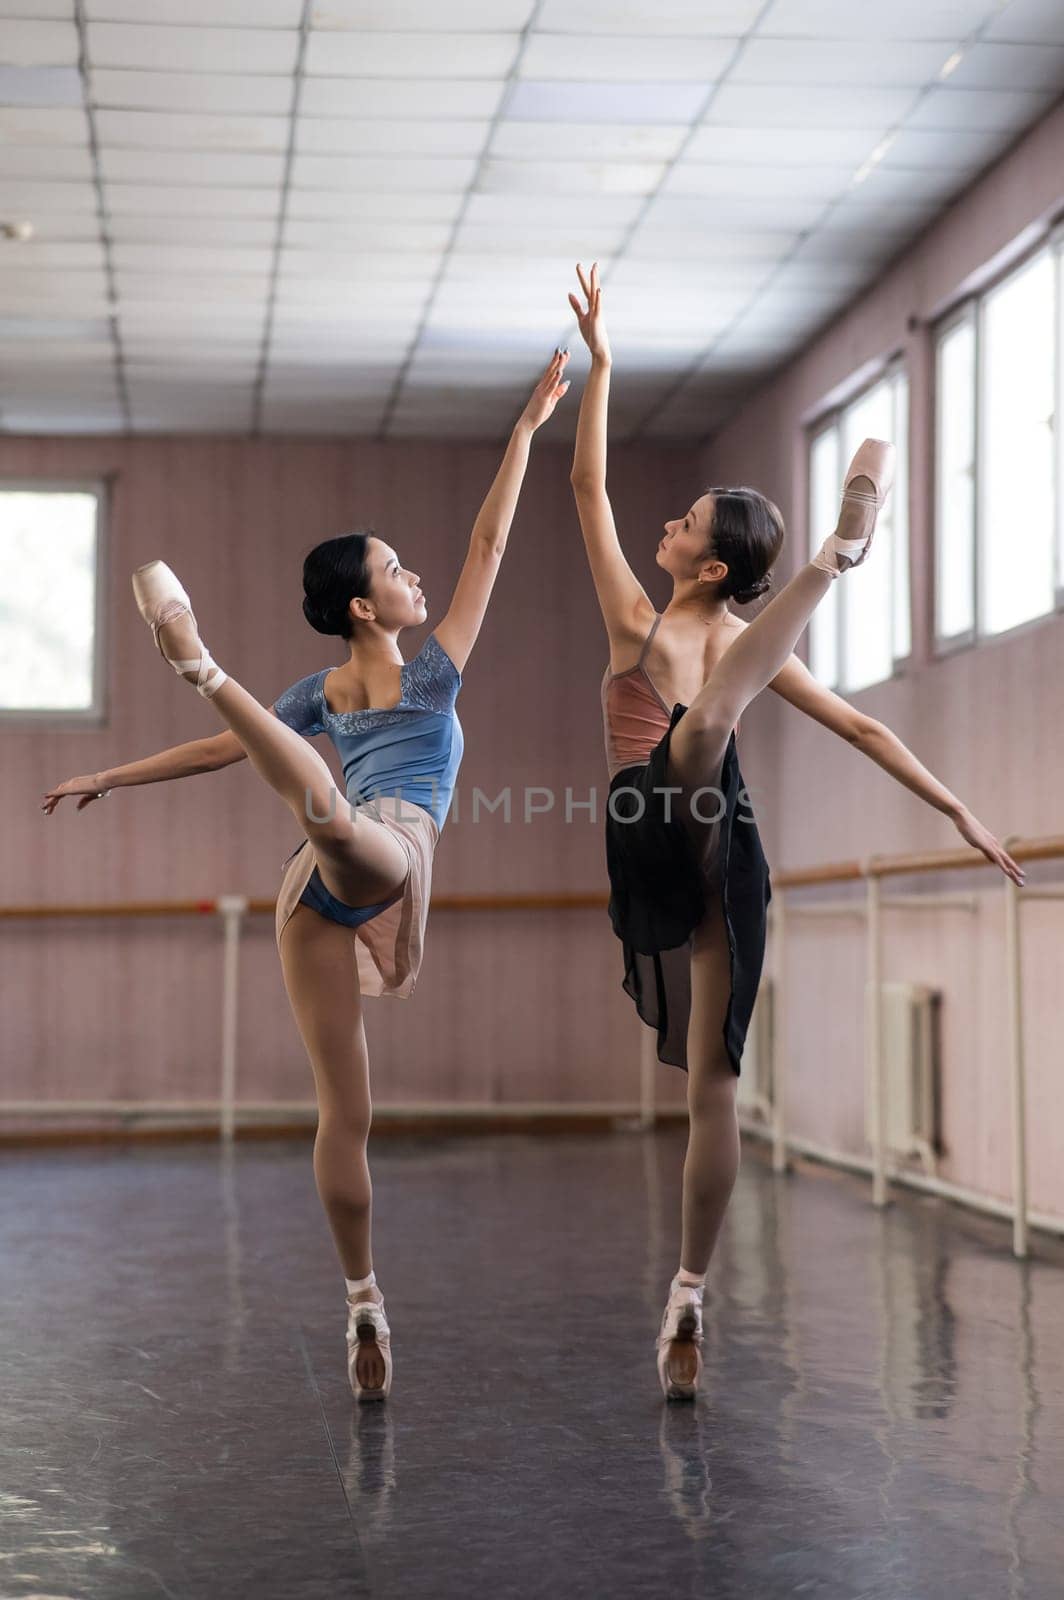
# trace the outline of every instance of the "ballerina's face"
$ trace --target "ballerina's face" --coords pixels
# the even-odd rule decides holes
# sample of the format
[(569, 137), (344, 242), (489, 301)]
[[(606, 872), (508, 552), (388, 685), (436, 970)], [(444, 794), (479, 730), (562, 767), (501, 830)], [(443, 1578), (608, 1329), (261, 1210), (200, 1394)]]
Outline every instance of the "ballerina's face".
[(419, 574), (401, 566), (397, 553), (384, 541), (374, 536), (369, 545), (367, 557), (370, 579), (368, 599), (373, 608), (376, 621), (384, 628), (398, 628), (421, 625), (427, 618), (427, 605), (419, 584)]
[(700, 573), (709, 566), (720, 566), (722, 570), (710, 575), (718, 579), (726, 569), (722, 563), (716, 563), (707, 552), (711, 550), (714, 501), (712, 494), (706, 493), (696, 500), (684, 517), (664, 523), (664, 537), (660, 540), (656, 554), (656, 562), (675, 579), (691, 580), (698, 578)]

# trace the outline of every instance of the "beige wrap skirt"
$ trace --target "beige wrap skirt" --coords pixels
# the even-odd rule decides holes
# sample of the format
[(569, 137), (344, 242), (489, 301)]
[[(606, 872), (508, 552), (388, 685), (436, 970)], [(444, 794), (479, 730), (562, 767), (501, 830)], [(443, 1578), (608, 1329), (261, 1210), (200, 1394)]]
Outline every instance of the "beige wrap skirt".
[[(370, 918), (354, 927), (339, 915), (329, 919), (349, 928), (362, 995), (406, 997), (413, 991), (420, 968), (431, 888), (432, 862), (440, 831), (430, 812), (397, 796), (380, 796), (359, 804), (359, 814), (370, 816), (398, 840), (407, 856), (408, 872), (398, 896)], [(316, 857), (306, 838), (282, 865), (282, 879), (276, 902), (275, 928), (278, 945), (284, 928), (315, 874)], [(325, 890), (319, 874), (315, 880), (312, 909), (329, 918), (328, 903), (351, 912)]]

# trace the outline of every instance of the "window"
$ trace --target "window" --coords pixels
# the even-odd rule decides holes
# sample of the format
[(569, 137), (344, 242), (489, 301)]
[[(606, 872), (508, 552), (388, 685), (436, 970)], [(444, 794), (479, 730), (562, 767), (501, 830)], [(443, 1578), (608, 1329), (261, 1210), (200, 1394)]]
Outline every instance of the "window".
[(98, 486), (0, 483), (0, 568), (5, 576), (0, 601), (0, 717), (19, 718), (50, 715), (98, 717), (102, 707), (100, 634), (101, 606), (100, 562), (101, 492)]
[(1059, 449), (1055, 426), (1059, 372), (1060, 250), (1047, 246), (940, 330), (936, 352), (935, 624), (938, 644), (947, 646), (1003, 632), (1051, 612), (1061, 587), (1061, 536), (1056, 491)]
[(938, 444), (938, 468), (936, 473), (935, 624), (938, 638), (954, 642), (972, 637), (975, 623), (974, 571), (976, 334), (974, 313), (970, 310), (940, 337), (936, 354), (936, 425)]
[(813, 434), (810, 451), (810, 555), (816, 552), (837, 523), (842, 480), (848, 463), (866, 436), (891, 440), (897, 448), (897, 469), (894, 488), (878, 519), (874, 557), (830, 590), (814, 615), (810, 631), (811, 670), (821, 682), (850, 693), (891, 677), (897, 664), (911, 652), (910, 587), (908, 535), (908, 385), (903, 367), (896, 365)]

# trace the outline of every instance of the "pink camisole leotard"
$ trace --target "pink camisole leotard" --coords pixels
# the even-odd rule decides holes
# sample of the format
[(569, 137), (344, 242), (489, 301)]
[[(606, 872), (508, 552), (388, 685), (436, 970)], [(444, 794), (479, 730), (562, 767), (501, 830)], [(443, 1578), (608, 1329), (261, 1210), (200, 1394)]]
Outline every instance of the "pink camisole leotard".
[(652, 751), (668, 730), (671, 719), (671, 709), (655, 685), (645, 666), (647, 653), (662, 618), (657, 613), (635, 666), (618, 673), (611, 672), (608, 665), (603, 679), (601, 692), (607, 763), (610, 781), (625, 768), (646, 763)]

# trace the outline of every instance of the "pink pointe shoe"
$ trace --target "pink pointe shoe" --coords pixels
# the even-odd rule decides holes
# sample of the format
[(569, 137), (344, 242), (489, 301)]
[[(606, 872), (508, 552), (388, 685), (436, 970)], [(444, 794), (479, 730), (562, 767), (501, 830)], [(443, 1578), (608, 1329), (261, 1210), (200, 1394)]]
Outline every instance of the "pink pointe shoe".
[(663, 1392), (667, 1400), (695, 1400), (703, 1363), (701, 1349), (703, 1341), (702, 1314), (703, 1286), (699, 1284), (683, 1284), (678, 1275), (673, 1278), (657, 1341), (657, 1368)]
[(179, 675), (194, 674), (194, 686), (203, 697), (212, 698), (227, 680), (227, 675), (221, 670), (199, 640), (201, 654), (196, 659), (178, 660), (167, 656), (159, 636), (161, 626), (187, 612), (198, 631), (189, 597), (171, 569), (159, 559), (136, 569), (132, 577), (132, 586), (140, 613), (149, 624), (160, 652)]
[[(847, 471), (842, 496), (841, 522), (848, 504), (860, 510), (858, 516), (847, 518), (847, 523), (861, 530), (857, 536), (844, 538), (836, 532), (831, 534), (811, 563), (835, 577), (864, 562), (870, 550), (878, 513), (885, 502), (893, 483), (896, 453), (893, 445), (885, 441), (867, 438), (858, 449)], [(873, 483), (873, 493), (851, 488), (851, 484), (861, 476)]]
[[(360, 1402), (386, 1399), (391, 1390), (393, 1369), (390, 1345), (390, 1330), (382, 1301), (358, 1300), (349, 1297), (347, 1337), (349, 1382), (355, 1399)], [(383, 1360), (385, 1372), (383, 1385), (373, 1388), (363, 1387), (357, 1379), (356, 1362), (360, 1346), (375, 1344)]]

